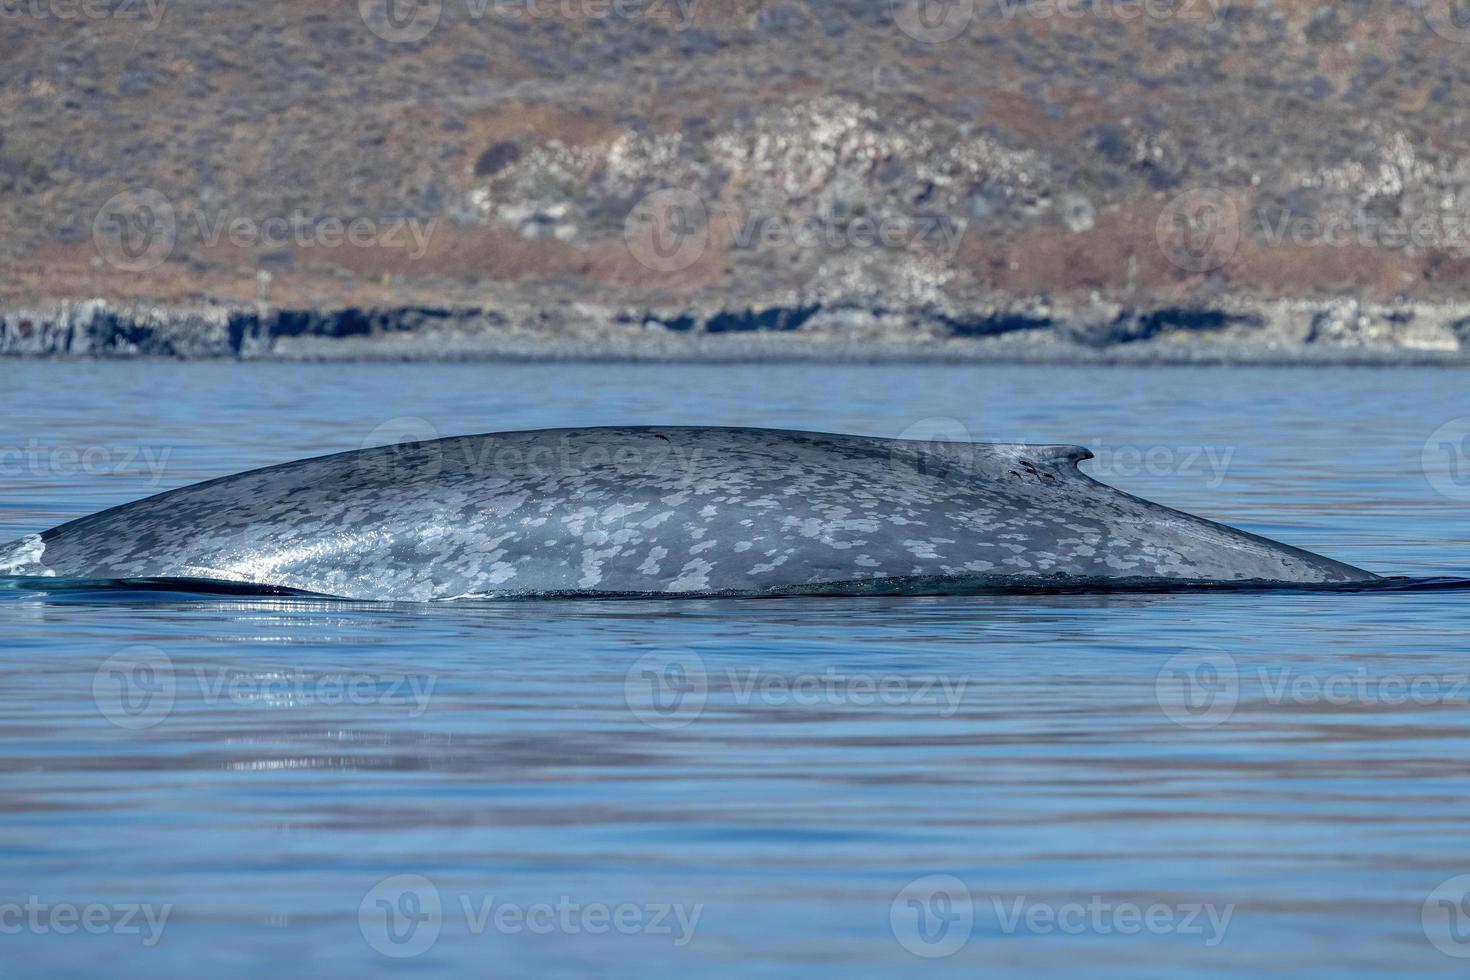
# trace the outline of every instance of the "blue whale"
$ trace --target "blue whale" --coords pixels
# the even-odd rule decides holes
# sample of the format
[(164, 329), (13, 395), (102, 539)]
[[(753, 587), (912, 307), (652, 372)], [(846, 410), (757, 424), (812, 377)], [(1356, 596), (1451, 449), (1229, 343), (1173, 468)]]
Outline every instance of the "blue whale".
[(1368, 571), (1121, 493), (1084, 475), (1077, 466), (1092, 454), (1077, 446), (916, 442), (851, 435), (745, 428), (647, 426), (505, 432), (372, 448), (270, 466), (166, 492), (0, 545), (0, 574), (88, 579), (202, 579), (362, 599), (419, 601), (462, 597), (946, 592), (1016, 587), (1112, 587), (1186, 583), (1332, 585), (1376, 580)]

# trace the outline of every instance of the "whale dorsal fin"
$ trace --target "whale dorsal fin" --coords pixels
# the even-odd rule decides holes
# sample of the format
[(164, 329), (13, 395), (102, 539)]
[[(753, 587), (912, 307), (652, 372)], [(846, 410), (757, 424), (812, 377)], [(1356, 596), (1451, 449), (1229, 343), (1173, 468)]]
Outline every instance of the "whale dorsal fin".
[(1066, 444), (1044, 445), (1032, 445), (1028, 444), (1017, 447), (1026, 457), (1036, 463), (1057, 467), (1074, 466), (1083, 461), (1094, 458), (1094, 453), (1084, 447)]

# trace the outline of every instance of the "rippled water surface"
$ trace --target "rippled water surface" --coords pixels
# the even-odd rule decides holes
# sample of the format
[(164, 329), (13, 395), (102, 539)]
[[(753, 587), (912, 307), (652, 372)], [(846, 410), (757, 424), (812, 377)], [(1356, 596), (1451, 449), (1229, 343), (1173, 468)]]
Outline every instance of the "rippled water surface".
[[(1463, 976), (1470, 960), (1470, 594), (1242, 594), (492, 603), (417, 606), (198, 595), (0, 592), (0, 976), (355, 977), (414, 972), (485, 976), (890, 976), (918, 971), (948, 976)], [(975, 439), (1083, 444), (1099, 455), (1086, 470), (1129, 491), (1385, 573), (1422, 576), (1470, 574), (1470, 384), (1453, 371), (749, 366), (0, 364), (0, 541), (187, 482), (406, 434), (648, 422), (765, 425), (890, 435), (966, 431)]]

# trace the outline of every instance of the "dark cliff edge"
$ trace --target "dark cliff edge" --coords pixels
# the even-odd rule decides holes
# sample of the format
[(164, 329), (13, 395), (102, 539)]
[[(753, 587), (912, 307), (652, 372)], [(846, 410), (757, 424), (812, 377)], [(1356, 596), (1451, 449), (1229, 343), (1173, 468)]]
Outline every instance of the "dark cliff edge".
[(769, 360), (1282, 364), (1470, 364), (1470, 306), (1238, 301), (1217, 306), (1131, 307), (1100, 303), (1068, 308), (1038, 300), (967, 310), (928, 308), (890, 310), (798, 304), (728, 310), (693, 306), (668, 309), (609, 308), (587, 304), (543, 304), (486, 308), (413, 307), (309, 309), (117, 307), (101, 300), (0, 313), (0, 356), (15, 358), (152, 358), (267, 360), (622, 360), (765, 361)]

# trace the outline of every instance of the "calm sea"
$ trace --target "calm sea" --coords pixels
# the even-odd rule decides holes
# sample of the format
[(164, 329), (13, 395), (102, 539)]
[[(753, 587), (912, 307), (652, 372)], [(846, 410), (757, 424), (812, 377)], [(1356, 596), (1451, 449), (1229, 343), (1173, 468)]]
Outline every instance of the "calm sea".
[[(1464, 976), (1470, 957), (1470, 592), (485, 603), (423, 606), (153, 594), (43, 594), (0, 591), (0, 975), (7, 977), (515, 976), (948, 977)], [(1386, 573), (1421, 576), (1470, 574), (1470, 387), (1460, 371), (817, 366), (80, 364), (0, 362), (0, 542), (151, 493), (244, 469), (396, 438), (576, 424), (702, 423), (1081, 444), (1096, 452), (1088, 472), (1134, 493)]]

